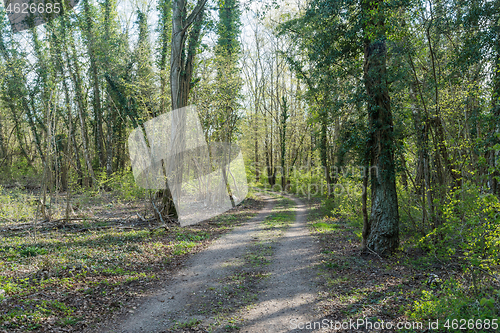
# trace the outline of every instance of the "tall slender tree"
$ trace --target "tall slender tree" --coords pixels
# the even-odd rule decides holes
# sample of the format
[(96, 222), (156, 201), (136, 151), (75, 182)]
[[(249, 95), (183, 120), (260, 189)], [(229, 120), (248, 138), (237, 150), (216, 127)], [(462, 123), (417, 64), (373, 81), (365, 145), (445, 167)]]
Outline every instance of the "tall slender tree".
[(90, 74), (92, 82), (94, 122), (95, 136), (94, 134), (95, 141), (95, 145), (98, 157), (100, 167), (104, 167), (106, 162), (103, 139), (103, 123), (102, 108), (101, 93), (99, 79), (98, 57), (96, 48), (95, 23), (94, 24), (95, 8), (90, 4), (90, 0), (83, 0), (84, 26), (84, 31), (88, 55), (90, 62)]
[[(203, 20), (206, 0), (198, 0), (195, 6), (189, 15), (187, 13), (187, 0), (174, 0), (173, 4), (172, 19), (172, 32), (170, 66), (170, 81), (172, 110), (176, 110), (181, 108), (187, 106), (194, 68), (194, 61), (197, 51)], [(182, 112), (173, 114), (172, 120), (171, 135), (169, 151), (175, 156), (182, 156), (185, 145), (186, 114)], [(182, 178), (182, 161), (170, 159), (166, 169), (167, 180), (172, 186), (167, 186), (170, 190), (174, 201), (180, 197)], [(168, 192), (164, 204), (170, 205)]]
[(171, 37), (172, 25), (172, 0), (159, 0), (157, 9), (159, 14), (158, 21), (158, 26), (157, 30), (158, 34), (158, 46), (157, 50), (158, 54), (157, 63), (159, 71), (160, 81), (160, 113), (166, 112), (167, 107), (167, 102), (169, 99), (167, 95), (167, 86), (168, 76), (167, 72), (169, 63), (168, 61), (169, 57), (169, 49)]

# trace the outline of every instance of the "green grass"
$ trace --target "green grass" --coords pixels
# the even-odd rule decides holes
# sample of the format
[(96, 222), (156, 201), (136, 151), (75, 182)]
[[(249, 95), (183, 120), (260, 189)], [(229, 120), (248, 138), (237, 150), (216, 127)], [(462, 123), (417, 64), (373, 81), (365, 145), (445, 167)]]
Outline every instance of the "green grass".
[(79, 319), (71, 317), (75, 309), (67, 306), (62, 302), (55, 300), (48, 301), (44, 300), (21, 300), (19, 305), (0, 315), (0, 322), (5, 324), (3, 326), (7, 328), (15, 328), (23, 326), (27, 328), (27, 330), (33, 330), (40, 327), (43, 320), (48, 317), (53, 316), (60, 316), (59, 325), (64, 326), (71, 322), (72, 324), (76, 323)]
[(294, 222), (295, 218), (295, 214), (293, 210), (294, 205), (294, 201), (286, 198), (280, 198), (277, 203), (271, 214), (267, 216), (265, 220), (262, 223), (267, 230), (272, 229), (285, 229)]
[[(177, 257), (196, 251), (209, 240), (213, 239), (223, 232), (255, 215), (246, 210), (236, 210), (215, 218), (211, 224), (203, 224), (180, 228), (173, 225), (168, 232), (150, 232), (148, 228), (132, 230), (115, 228), (106, 219), (96, 222), (92, 219), (71, 222), (71, 228), (52, 229), (46, 228), (37, 231), (36, 238), (31, 229), (23, 229), (19, 231), (5, 231), (0, 234), (0, 289), (5, 290), (0, 303), (0, 330), (12, 331), (23, 326), (25, 331), (40, 330), (49, 318), (54, 318), (51, 325), (79, 327), (81, 314), (74, 311), (94, 312), (91, 318), (108, 315), (110, 310), (126, 302), (110, 302), (115, 298), (121, 299), (124, 294), (129, 296), (140, 293), (139, 287), (157, 280), (169, 271), (175, 268), (178, 262)], [(19, 209), (27, 199), (20, 194), (16, 196), (5, 192), (0, 192), (0, 214), (6, 214), (5, 205), (15, 201), (19, 203)], [(73, 305), (73, 301), (78, 299), (91, 301), (85, 310), (80, 306)], [(108, 203), (107, 210), (113, 210), (113, 205)], [(96, 229), (95, 226), (102, 226), (110, 228)], [(83, 212), (83, 205), (77, 212)], [(0, 228), (4, 222), (0, 218)], [(89, 199), (89, 205), (95, 202)], [(30, 214), (21, 216), (34, 217)]]
[(312, 226), (319, 232), (329, 232), (337, 229), (340, 227), (336, 224), (332, 224), (323, 222), (316, 222), (318, 223), (313, 223)]
[(173, 255), (183, 255), (189, 253), (191, 249), (202, 243), (195, 242), (185, 241), (180, 241), (180, 242), (174, 245)]
[(185, 322), (179, 322), (174, 325), (173, 329), (192, 328), (194, 328), (202, 322), (199, 319), (193, 318)]
[(187, 229), (186, 230), (182, 230), (176, 233), (176, 240), (181, 241), (202, 241), (207, 239), (210, 237), (209, 233), (201, 231), (199, 232), (194, 232)]

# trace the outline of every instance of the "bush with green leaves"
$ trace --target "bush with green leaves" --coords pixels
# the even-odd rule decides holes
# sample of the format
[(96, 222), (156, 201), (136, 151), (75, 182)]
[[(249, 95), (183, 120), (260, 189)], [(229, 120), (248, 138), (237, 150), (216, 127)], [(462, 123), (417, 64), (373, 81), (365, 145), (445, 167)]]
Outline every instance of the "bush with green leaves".
[(500, 260), (500, 203), (497, 197), (491, 194), (484, 194), (474, 185), (466, 183), (461, 190), (450, 193), (446, 204), (440, 207), (440, 212), (442, 223), (420, 240), (420, 246), (428, 250), (434, 255), (442, 260), (458, 260), (465, 270), (473, 274), (480, 272), (490, 273), (491, 269), (498, 267)]
[[(439, 225), (420, 239), (419, 246), (427, 252), (429, 258), (436, 259), (443, 264), (461, 268), (465, 278), (459, 282), (452, 278), (443, 282), (441, 286), (430, 290), (424, 290), (419, 300), (415, 301), (408, 313), (412, 319), (440, 319), (440, 323), (455, 319), (480, 320), (492, 320), (498, 317), (499, 311), (498, 303), (500, 298), (499, 291), (493, 287), (492, 280), (496, 278), (500, 261), (500, 202), (493, 194), (481, 193), (481, 189), (469, 183), (464, 183), (462, 189), (449, 193), (445, 204), (440, 207), (438, 213)], [(461, 331), (452, 327), (444, 327), (449, 331)], [(486, 330), (476, 329), (478, 333)]]
[(116, 173), (112, 174), (111, 177), (107, 177), (106, 173), (104, 172), (97, 173), (96, 177), (99, 184), (98, 188), (108, 188), (112, 190), (115, 196), (124, 200), (131, 200), (135, 199), (144, 198), (147, 192), (148, 191), (138, 186), (135, 181), (133, 174), (129, 171), (130, 172)]
[[(326, 182), (323, 171), (323, 168), (319, 167), (311, 169), (304, 167), (303, 169), (299, 168), (295, 169), (288, 175), (288, 179), (290, 182), (290, 187), (288, 191), (295, 194), (299, 196), (312, 197), (323, 196), (326, 192)], [(280, 184), (280, 180), (281, 179), (277, 178), (277, 184)]]
[[(463, 332), (465, 327), (468, 332), (491, 332), (491, 325), (494, 319), (498, 319), (498, 308), (496, 307), (499, 297), (499, 290), (495, 291), (492, 287), (487, 288), (480, 292), (475, 291), (474, 289), (461, 283), (454, 279), (445, 280), (440, 286), (433, 285), (431, 290), (423, 290), (420, 299), (416, 300), (410, 309), (406, 314), (410, 320), (419, 321), (432, 321), (439, 320), (439, 328), (451, 332)], [(474, 323), (472, 330), (468, 325), (471, 319)], [(490, 323), (490, 329), (485, 329), (484, 323)]]

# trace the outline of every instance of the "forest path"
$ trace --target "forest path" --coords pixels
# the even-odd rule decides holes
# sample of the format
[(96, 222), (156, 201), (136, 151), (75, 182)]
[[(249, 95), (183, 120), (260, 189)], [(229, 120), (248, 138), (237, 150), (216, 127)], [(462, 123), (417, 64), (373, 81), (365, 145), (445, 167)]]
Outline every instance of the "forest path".
[(283, 237), (281, 237), (271, 265), (269, 279), (263, 280), (260, 287), (262, 291), (261, 296), (255, 306), (243, 313), (245, 323), (240, 333), (297, 332), (301, 331), (298, 327), (305, 323), (313, 321), (319, 322), (318, 311), (314, 310), (318, 303), (318, 288), (314, 285), (318, 276), (316, 265), (320, 262), (318, 248), (310, 234), (306, 224), (307, 218), (307, 208), (301, 200), (292, 197), (295, 203), (295, 221), (287, 230)]
[[(98, 332), (117, 332), (124, 333), (147, 332), (221, 332), (234, 331), (258, 333), (263, 332), (292, 332), (293, 323), (313, 321), (317, 294), (314, 280), (317, 276), (314, 266), (319, 261), (317, 248), (306, 226), (306, 207), (300, 200), (294, 199), (295, 220), (280, 237), (276, 237), (270, 242), (262, 242), (263, 222), (278, 210), (273, 208), (279, 200), (265, 196), (266, 205), (255, 217), (217, 240), (202, 252), (194, 255), (184, 263), (184, 267), (167, 282), (164, 287), (149, 297), (134, 311), (100, 328)], [(253, 254), (256, 246), (261, 250), (253, 257), (262, 258), (267, 255), (269, 259), (264, 265), (248, 265), (249, 256)]]

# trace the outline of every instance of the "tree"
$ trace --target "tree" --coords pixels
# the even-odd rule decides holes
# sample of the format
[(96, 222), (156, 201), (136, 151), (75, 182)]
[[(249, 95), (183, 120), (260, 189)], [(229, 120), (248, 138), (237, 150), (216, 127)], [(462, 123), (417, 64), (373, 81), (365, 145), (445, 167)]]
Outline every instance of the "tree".
[[(203, 16), (205, 4), (207, 0), (199, 0), (189, 16), (187, 14), (187, 0), (174, 0), (173, 4), (172, 21), (172, 37), (171, 46), (170, 69), (171, 101), (173, 110), (187, 106), (194, 66), (194, 60), (196, 53), (202, 26)], [(181, 123), (174, 121), (173, 126)]]
[[(346, 154), (350, 151), (357, 152), (359, 159), (369, 163), (371, 170), (378, 170), (371, 174), (371, 218), (366, 220), (364, 245), (381, 254), (389, 254), (398, 247), (399, 221), (393, 142), (394, 138), (386, 63), (387, 51), (386, 41), (385, 14), (387, 4), (383, 0), (373, 1), (342, 1), (318, 0), (310, 3), (306, 11), (302, 16), (290, 20), (281, 26), (281, 32), (291, 34), (296, 37), (300, 45), (295, 55), (288, 60), (294, 67), (300, 77), (306, 81), (309, 91), (309, 102), (319, 110), (315, 121), (319, 122), (320, 150), (320, 160), (326, 172), (327, 188), (330, 193), (330, 185), (336, 181), (335, 177), (330, 177), (330, 167), (332, 163), (328, 149), (328, 129), (336, 109), (347, 103), (355, 104), (354, 110), (358, 111), (362, 102), (366, 105), (366, 116), (359, 117), (353, 112), (341, 122), (342, 126), (335, 129), (336, 132), (343, 132), (342, 139), (337, 134), (336, 167), (342, 165)], [(366, 138), (359, 138), (356, 134), (362, 127), (358, 122), (367, 120), (368, 133)], [(341, 102), (341, 86), (352, 87), (343, 90), (349, 98), (344, 98), (346, 102)], [(353, 143), (355, 137), (368, 144), (367, 148), (360, 148), (360, 143)], [(364, 54), (364, 62), (361, 68), (354, 68), (361, 65), (357, 60), (360, 54)], [(358, 123), (356, 131), (352, 131), (349, 127), (355, 119)], [(335, 83), (340, 77), (343, 83)], [(365, 92), (359, 94), (362, 86)], [(349, 83), (351, 76), (354, 84)], [(365, 151), (369, 155), (365, 159)]]
[[(172, 20), (172, 32), (170, 66), (170, 81), (172, 110), (176, 110), (188, 105), (188, 100), (194, 68), (194, 61), (197, 50), (202, 26), (204, 9), (206, 0), (198, 0), (195, 7), (189, 15), (187, 15), (187, 0), (175, 0), (173, 3)], [(165, 196), (164, 206), (169, 206), (173, 209), (169, 191), (174, 202), (180, 197), (182, 178), (182, 160), (185, 144), (186, 114), (182, 112), (178, 113), (174, 113), (172, 117), (171, 137), (169, 150), (173, 156), (180, 156), (175, 159), (170, 159), (166, 166), (166, 179), (168, 191)], [(168, 183), (175, 184), (168, 187)]]
[(394, 159), (394, 143), (393, 124), (390, 101), (386, 62), (387, 55), (385, 17), (384, 0), (373, 1), (369, 0), (362, 0), (364, 56), (364, 82), (366, 89), (370, 137), (368, 143), (370, 158), (370, 165), (376, 167), (371, 175), (371, 208), (369, 232), (367, 245), (374, 251), (380, 254), (388, 254), (394, 252), (399, 245), (399, 218)]
[(98, 58), (96, 48), (96, 43), (95, 30), (93, 18), (95, 9), (89, 2), (91, 0), (83, 0), (84, 24), (84, 30), (90, 63), (90, 73), (92, 80), (93, 102), (93, 106), (95, 125), (95, 145), (99, 160), (99, 166), (101, 167), (105, 166), (106, 162), (103, 140), (103, 125), (101, 101), (101, 95), (98, 70)]
[(215, 47), (215, 61), (217, 68), (217, 75), (215, 83), (215, 107), (216, 113), (215, 117), (217, 126), (216, 130), (217, 136), (216, 140), (220, 141), (231, 142), (240, 118), (238, 111), (239, 107), (238, 102), (239, 93), (242, 83), (238, 66), (238, 59), (240, 56), (240, 44), (238, 39), (240, 32), (240, 13), (238, 1), (233, 0), (219, 0), (218, 7), (219, 20), (217, 24), (217, 43)]
[(171, 36), (172, 22), (171, 16), (172, 14), (172, 4), (171, 0), (159, 0), (158, 5), (159, 19), (157, 31), (159, 35), (158, 42), (158, 57), (157, 64), (159, 69), (160, 81), (160, 113), (165, 112), (167, 105), (167, 74), (168, 56)]

